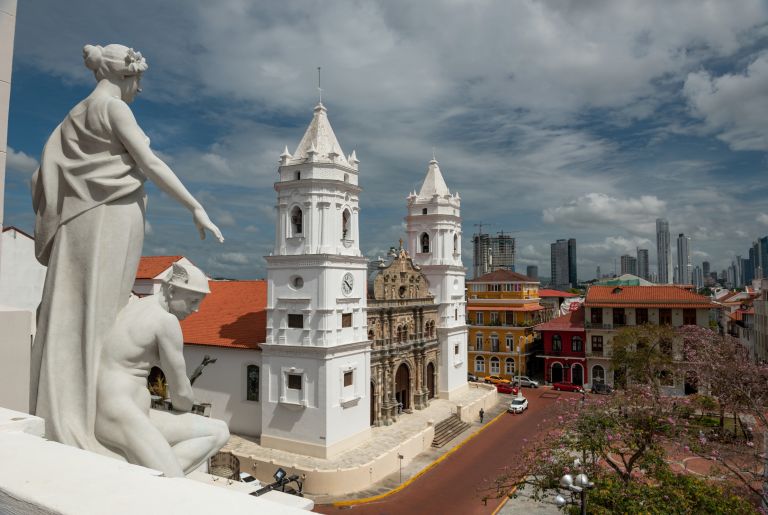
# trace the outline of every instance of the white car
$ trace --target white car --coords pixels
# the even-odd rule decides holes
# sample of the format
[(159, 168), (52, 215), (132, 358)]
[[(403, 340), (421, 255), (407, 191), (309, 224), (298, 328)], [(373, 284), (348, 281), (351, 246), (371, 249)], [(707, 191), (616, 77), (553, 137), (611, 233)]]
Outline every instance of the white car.
[(510, 413), (520, 414), (524, 412), (528, 407), (528, 402), (527, 398), (523, 397), (516, 397), (511, 400), (507, 411)]

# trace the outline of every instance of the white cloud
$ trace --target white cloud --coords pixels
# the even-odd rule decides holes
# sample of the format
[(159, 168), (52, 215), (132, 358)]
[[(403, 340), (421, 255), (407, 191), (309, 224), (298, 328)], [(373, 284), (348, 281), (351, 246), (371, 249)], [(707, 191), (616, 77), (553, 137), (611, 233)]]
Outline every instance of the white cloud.
[(767, 225), (768, 227), (768, 214), (764, 213), (760, 213), (755, 220), (759, 223), (763, 225)]
[(223, 253), (218, 255), (218, 260), (220, 263), (238, 265), (244, 265), (249, 263), (249, 259), (245, 254), (238, 252), (230, 252), (228, 253)]
[(700, 71), (689, 74), (685, 82), (684, 91), (693, 114), (703, 119), (708, 130), (714, 133), (734, 150), (768, 150), (768, 76), (768, 53), (764, 53), (749, 64), (743, 74), (725, 74), (715, 78), (706, 71)]
[(655, 232), (655, 219), (664, 213), (667, 204), (655, 196), (643, 195), (636, 198), (617, 198), (599, 193), (589, 193), (564, 205), (543, 210), (543, 222), (553, 224), (557, 224), (567, 227), (577, 228), (582, 227), (594, 227), (599, 225), (623, 228), (632, 233), (639, 234), (649, 234)]
[(21, 151), (17, 151), (9, 146), (7, 148), (7, 157), (6, 166), (9, 171), (31, 174), (37, 169), (39, 165), (37, 160)]

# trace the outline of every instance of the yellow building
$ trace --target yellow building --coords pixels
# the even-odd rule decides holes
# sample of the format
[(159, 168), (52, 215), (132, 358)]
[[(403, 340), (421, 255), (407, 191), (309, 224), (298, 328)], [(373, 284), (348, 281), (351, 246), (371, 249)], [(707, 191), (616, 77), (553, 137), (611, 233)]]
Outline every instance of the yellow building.
[(528, 277), (508, 270), (497, 270), (467, 282), (468, 366), (468, 371), (481, 379), (489, 375), (496, 375), (510, 379), (517, 375), (528, 375), (526, 361), (532, 354), (532, 345), (534, 340), (533, 326), (544, 321), (545, 307), (540, 304), (539, 291), (539, 282)]

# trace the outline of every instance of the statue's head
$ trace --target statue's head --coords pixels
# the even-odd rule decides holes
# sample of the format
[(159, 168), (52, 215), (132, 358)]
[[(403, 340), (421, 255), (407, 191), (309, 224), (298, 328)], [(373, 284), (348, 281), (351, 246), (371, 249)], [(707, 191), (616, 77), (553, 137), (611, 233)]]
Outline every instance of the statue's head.
[(181, 263), (174, 263), (171, 270), (163, 281), (164, 293), (168, 301), (169, 311), (181, 320), (198, 310), (199, 306), (203, 299), (210, 291), (207, 278), (203, 272), (195, 266)]
[(122, 99), (127, 102), (132, 101), (136, 93), (141, 91), (139, 84), (142, 74), (148, 67), (146, 60), (140, 52), (120, 44), (111, 44), (103, 47), (99, 45), (85, 45), (83, 49), (83, 55), (86, 67), (94, 72), (97, 82), (106, 79), (120, 85)]

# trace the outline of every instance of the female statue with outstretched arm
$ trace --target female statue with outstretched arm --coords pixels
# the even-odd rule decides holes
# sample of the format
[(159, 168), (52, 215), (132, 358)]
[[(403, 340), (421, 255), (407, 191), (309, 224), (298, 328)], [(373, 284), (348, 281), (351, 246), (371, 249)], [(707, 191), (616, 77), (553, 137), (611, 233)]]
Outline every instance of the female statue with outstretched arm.
[(50, 136), (42, 153), (40, 167), (32, 179), (33, 205), (36, 215), (35, 240), (37, 260), (48, 267), (33, 348), (31, 396), (30, 402), (33, 412), (45, 419), (47, 436), (56, 441), (107, 454), (94, 435), (97, 378), (103, 339), (128, 301), (137, 270), (144, 238), (146, 198), (143, 183), (147, 178), (190, 211), (203, 239), (207, 230), (222, 242), (222, 235), (201, 206), (164, 162), (151, 151), (148, 139), (137, 123), (128, 105), (140, 90), (140, 80), (148, 65), (140, 53), (122, 45), (86, 46), (83, 52), (86, 67), (94, 72), (98, 84), (91, 94), (75, 106)]

